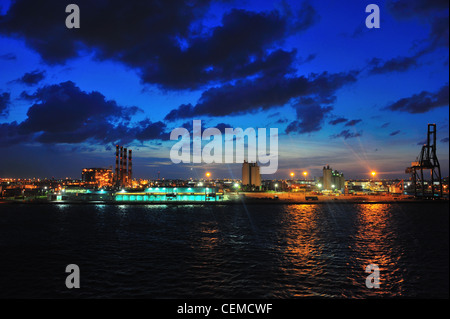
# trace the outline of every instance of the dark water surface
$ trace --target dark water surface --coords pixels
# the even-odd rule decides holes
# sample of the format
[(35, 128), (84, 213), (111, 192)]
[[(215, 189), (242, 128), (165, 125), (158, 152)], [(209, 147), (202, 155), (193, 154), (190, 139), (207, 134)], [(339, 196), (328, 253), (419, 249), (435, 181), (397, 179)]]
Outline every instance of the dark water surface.
[[(314, 297), (360, 298), (371, 297), (449, 298), (449, 203), (400, 203), (396, 204), (344, 204), (216, 206), (112, 205), (0, 205), (0, 298), (281, 298)], [(81, 289), (67, 289), (65, 284), (67, 264), (76, 264), (80, 267)], [(368, 289), (365, 284), (366, 276), (365, 269), (368, 264), (378, 264), (380, 271), (380, 288)]]

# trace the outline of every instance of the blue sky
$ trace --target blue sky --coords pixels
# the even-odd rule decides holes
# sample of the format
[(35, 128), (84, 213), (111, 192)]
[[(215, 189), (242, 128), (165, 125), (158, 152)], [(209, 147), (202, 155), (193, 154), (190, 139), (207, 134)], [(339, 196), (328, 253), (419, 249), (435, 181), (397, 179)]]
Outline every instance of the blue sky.
[[(0, 177), (79, 177), (82, 167), (107, 167), (114, 164), (114, 144), (120, 143), (134, 150), (134, 173), (136, 178), (155, 178), (159, 170), (165, 178), (199, 178), (208, 170), (216, 177), (240, 178), (240, 164), (173, 164), (168, 155), (174, 142), (167, 139), (173, 128), (192, 125), (192, 119), (202, 120), (203, 127), (279, 128), (279, 170), (262, 178), (286, 178), (291, 170), (300, 173), (306, 169), (311, 177), (321, 175), (321, 168), (328, 164), (350, 178), (365, 178), (374, 169), (380, 178), (407, 178), (403, 171), (419, 153), (429, 123), (436, 123), (438, 130), (438, 156), (444, 176), (448, 175), (449, 104), (448, 97), (448, 1), (401, 0), (371, 1), (188, 1), (175, 1), (157, 5), (153, 2), (126, 1), (8, 1), (0, 0), (0, 149), (3, 155), (0, 160)], [(81, 29), (65, 28), (65, 5), (77, 2), (81, 12)], [(365, 6), (373, 2), (380, 7), (381, 29), (367, 29)]]

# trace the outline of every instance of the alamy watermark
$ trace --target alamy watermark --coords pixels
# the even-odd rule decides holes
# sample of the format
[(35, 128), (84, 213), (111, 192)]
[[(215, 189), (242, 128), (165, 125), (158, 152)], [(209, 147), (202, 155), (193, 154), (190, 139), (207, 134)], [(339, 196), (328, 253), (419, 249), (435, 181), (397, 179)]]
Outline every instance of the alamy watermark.
[(366, 282), (365, 280), (366, 287), (370, 289), (375, 288), (380, 288), (380, 274), (378, 265), (374, 264), (370, 264), (366, 266), (365, 272), (370, 274), (366, 277)]
[[(265, 128), (259, 128), (255, 129), (250, 127), (244, 130), (241, 128), (225, 128), (225, 135), (217, 128), (206, 128), (202, 134), (201, 120), (193, 120), (192, 141), (190, 133), (187, 129), (182, 127), (173, 129), (170, 135), (170, 140), (179, 140), (172, 147), (170, 151), (170, 157), (172, 162), (176, 164), (181, 163), (243, 163), (245, 159), (249, 162), (254, 162), (258, 161), (261, 165), (260, 170), (260, 174), (275, 174), (278, 168), (278, 128), (269, 128), (269, 136), (267, 140), (267, 129)], [(208, 143), (202, 147), (202, 141), (208, 141)], [(266, 146), (269, 139), (269, 147)]]

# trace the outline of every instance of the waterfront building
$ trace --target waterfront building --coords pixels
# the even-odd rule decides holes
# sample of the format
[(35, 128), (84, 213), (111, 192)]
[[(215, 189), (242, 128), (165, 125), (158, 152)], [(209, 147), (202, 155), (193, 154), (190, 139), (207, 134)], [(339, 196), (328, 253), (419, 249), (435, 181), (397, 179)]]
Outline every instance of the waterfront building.
[(323, 190), (337, 190), (344, 191), (345, 187), (345, 179), (343, 173), (332, 169), (329, 165), (323, 167), (323, 176), (320, 181), (322, 185)]
[(94, 185), (100, 188), (107, 186), (112, 186), (113, 179), (112, 170), (113, 169), (97, 168), (84, 168), (82, 171), (82, 181), (85, 185), (86, 184)]
[(250, 163), (246, 161), (245, 160), (242, 166), (242, 186), (251, 186), (260, 188), (261, 186), (261, 179), (260, 168), (257, 163)]

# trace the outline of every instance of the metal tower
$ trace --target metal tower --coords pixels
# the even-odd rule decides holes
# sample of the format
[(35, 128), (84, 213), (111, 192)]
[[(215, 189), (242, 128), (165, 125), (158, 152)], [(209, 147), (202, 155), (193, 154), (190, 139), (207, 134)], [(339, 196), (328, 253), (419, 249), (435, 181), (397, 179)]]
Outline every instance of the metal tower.
[[(436, 124), (428, 124), (427, 143), (423, 145), (420, 153), (416, 161), (411, 163), (411, 167), (408, 167), (405, 172), (411, 174), (414, 190), (414, 194), (416, 197), (431, 198), (438, 198), (442, 197), (442, 185), (440, 165), (436, 153)], [(431, 178), (431, 184), (426, 188), (424, 177), (424, 170), (430, 170)], [(439, 183), (435, 187), (435, 182)]]

